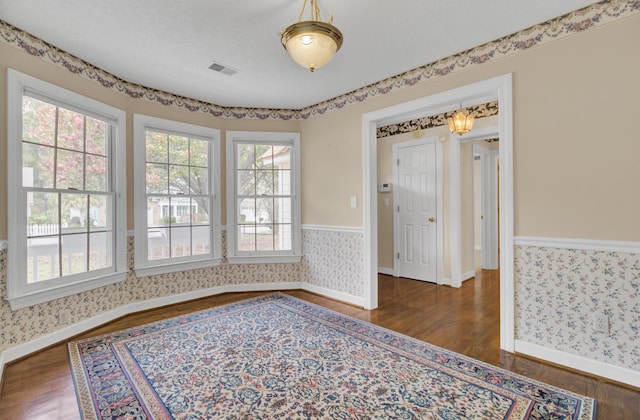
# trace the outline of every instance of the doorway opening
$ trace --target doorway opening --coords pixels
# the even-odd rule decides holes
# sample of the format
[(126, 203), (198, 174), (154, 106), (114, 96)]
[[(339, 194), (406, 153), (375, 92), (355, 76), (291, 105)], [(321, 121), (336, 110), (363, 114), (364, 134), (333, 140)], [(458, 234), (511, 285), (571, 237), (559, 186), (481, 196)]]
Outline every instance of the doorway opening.
[(450, 136), (449, 152), (450, 158), (450, 168), (451, 214), (450, 225), (452, 234), (450, 239), (451, 283), (453, 287), (459, 287), (463, 281), (475, 276), (474, 257), (475, 226), (473, 193), (475, 189), (473, 185), (473, 155), (479, 155), (483, 164), (481, 170), (484, 179), (488, 180), (492, 178), (492, 182), (486, 182), (481, 199), (483, 220), (478, 221), (483, 228), (481, 234), (483, 241), (481, 247), (488, 252), (483, 252), (482, 267), (488, 269), (496, 269), (500, 266), (498, 249), (500, 226), (498, 217), (499, 199), (497, 188), (500, 183), (498, 178), (497, 163), (500, 158), (500, 142), (498, 142), (498, 150), (493, 152), (482, 146), (476, 145), (487, 139), (500, 138), (499, 126), (490, 126), (472, 130), (468, 133), (460, 136), (454, 135)]
[[(500, 255), (500, 348), (510, 352), (514, 352), (514, 277), (513, 254), (513, 222), (512, 111), (512, 74), (508, 74), (497, 77), (368, 113), (363, 115), (363, 202), (364, 236), (363, 240), (364, 272), (364, 300), (366, 309), (375, 309), (378, 305), (377, 202), (377, 156), (376, 131), (377, 127), (414, 119), (421, 115), (445, 112), (460, 106), (471, 106), (497, 100), (499, 108), (499, 120), (498, 127), (500, 139), (499, 151), (500, 163), (500, 241), (502, 245)], [(460, 207), (460, 195), (451, 195), (451, 212), (452, 218), (459, 216), (454, 209)], [(459, 231), (452, 231), (449, 238), (452, 248), (460, 243)], [(450, 138), (449, 143), (459, 146), (459, 142)], [(452, 286), (456, 287), (453, 275), (452, 270)], [(457, 279), (461, 279), (458, 267)]]
[(499, 182), (498, 178), (499, 170), (498, 142), (500, 138), (489, 138), (473, 141), (473, 192), (473, 226), (474, 270), (495, 270), (499, 268), (499, 249), (498, 230), (499, 204), (498, 200), (499, 194)]

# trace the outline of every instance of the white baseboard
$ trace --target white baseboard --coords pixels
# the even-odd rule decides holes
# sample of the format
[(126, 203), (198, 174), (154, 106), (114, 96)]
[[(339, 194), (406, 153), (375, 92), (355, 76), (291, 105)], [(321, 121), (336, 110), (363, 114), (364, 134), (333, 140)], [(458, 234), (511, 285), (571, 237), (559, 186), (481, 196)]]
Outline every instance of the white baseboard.
[(472, 278), (475, 277), (475, 270), (473, 270), (463, 274), (461, 277), (461, 281), (463, 281), (463, 282)]
[(364, 307), (364, 298), (301, 282), (282, 282), (280, 283), (245, 284), (226, 285), (158, 298), (128, 304), (100, 314), (35, 339), (7, 349), (0, 354), (0, 379), (2, 376), (5, 364), (21, 358), (95, 328), (121, 317), (133, 313), (210, 296), (231, 292), (265, 291), (288, 290), (300, 289), (357, 306)]
[[(4, 365), (18, 359), (60, 342), (123, 316), (141, 309), (130, 310), (130, 305), (125, 305), (90, 318), (89, 318), (74, 324), (24, 343), (18, 345), (5, 350), (0, 356), (2, 363), (0, 370), (4, 368)], [(147, 302), (140, 302), (141, 305)]]
[(442, 285), (451, 286), (451, 279), (449, 278), (443, 277), (439, 283), (437, 284)]
[(378, 273), (388, 275), (394, 276), (394, 269), (392, 268), (382, 267), (378, 267)]
[(0, 353), (0, 390), (2, 389), (4, 381), (3, 382), (4, 378), (3, 376), (5, 363), (4, 360), (4, 354), (2, 353)]
[[(5, 364), (13, 361), (92, 329), (128, 314), (195, 299), (230, 292), (285, 290), (301, 289), (360, 307), (364, 307), (364, 298), (318, 286), (303, 283), (293, 282), (291, 283), (277, 283), (226, 285), (187, 293), (128, 304), (46, 335), (8, 349), (0, 354), (0, 378), (2, 378)], [(520, 340), (515, 340), (515, 352), (561, 365), (584, 372), (640, 388), (640, 372), (622, 367), (530, 343)], [(450, 284), (450, 279), (443, 279), (442, 284)]]
[(342, 292), (337, 291), (320, 286), (313, 285), (311, 284), (303, 283), (301, 288), (306, 291), (314, 293), (349, 304), (360, 307), (364, 307), (364, 297), (360, 297)]
[(640, 388), (640, 371), (633, 370), (603, 362), (576, 355), (530, 343), (520, 340), (515, 340), (515, 351), (519, 353), (561, 365), (584, 372)]

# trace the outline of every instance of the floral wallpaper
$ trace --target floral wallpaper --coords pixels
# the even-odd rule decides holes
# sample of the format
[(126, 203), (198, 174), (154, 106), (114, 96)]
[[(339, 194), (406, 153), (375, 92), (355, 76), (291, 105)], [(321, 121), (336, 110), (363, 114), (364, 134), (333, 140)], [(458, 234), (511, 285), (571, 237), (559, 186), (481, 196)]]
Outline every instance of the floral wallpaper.
[(303, 234), (303, 257), (301, 271), (301, 280), (306, 283), (359, 297), (364, 297), (363, 258), (363, 234), (353, 232), (304, 229)]
[[(225, 258), (220, 266), (138, 278), (134, 272), (134, 236), (128, 236), (128, 263), (129, 273), (125, 281), (18, 310), (12, 311), (6, 299), (6, 249), (0, 249), (0, 352), (19, 344), (29, 341), (67, 326), (127, 304), (230, 284), (250, 284), (296, 282), (300, 281), (363, 297), (362, 272), (362, 233), (316, 231), (304, 229), (303, 234), (303, 262), (295, 264), (228, 264)], [(71, 312), (68, 325), (61, 323), (58, 315), (62, 308)], [(226, 235), (223, 230), (223, 249), (226, 249)]]
[[(640, 370), (640, 254), (524, 246), (517, 246), (515, 265), (516, 339), (634, 370)], [(0, 352), (62, 328), (58, 315), (61, 309), (70, 310), (70, 325), (126, 304), (229, 284), (246, 284), (288, 282), (301, 282), (360, 297), (364, 295), (362, 233), (341, 230), (303, 229), (303, 262), (296, 264), (254, 264), (230, 265), (225, 261), (217, 267), (139, 278), (133, 273), (133, 236), (128, 239), (129, 275), (123, 282), (11, 312), (6, 299), (6, 249), (0, 249)], [(603, 313), (609, 317), (609, 334), (593, 332), (592, 313)]]
[(121, 93), (129, 97), (224, 118), (289, 120), (294, 119), (304, 119), (383, 95), (401, 88), (410, 86), (513, 54), (584, 31), (620, 18), (640, 12), (640, 0), (621, 0), (617, 1), (602, 1), (524, 30), (408, 71), (326, 101), (299, 110), (254, 108), (225, 107), (192, 99), (153, 89), (125, 81), (5, 22), (0, 19), (0, 41), (17, 48), (28, 54), (59, 66), (79, 76)]
[(92, 291), (55, 300), (46, 303), (12, 311), (6, 298), (6, 277), (7, 249), (0, 250), (0, 352), (17, 345), (47, 334), (66, 326), (59, 321), (58, 312), (63, 309), (71, 311), (70, 324), (92, 317), (98, 314), (118, 307), (125, 303), (123, 283), (116, 284), (92, 290)]
[[(516, 338), (527, 342), (635, 370), (640, 371), (640, 254), (553, 248), (529, 246), (517, 246), (515, 251), (516, 267)], [(593, 313), (606, 314), (609, 319), (609, 334), (594, 331), (592, 319)]]

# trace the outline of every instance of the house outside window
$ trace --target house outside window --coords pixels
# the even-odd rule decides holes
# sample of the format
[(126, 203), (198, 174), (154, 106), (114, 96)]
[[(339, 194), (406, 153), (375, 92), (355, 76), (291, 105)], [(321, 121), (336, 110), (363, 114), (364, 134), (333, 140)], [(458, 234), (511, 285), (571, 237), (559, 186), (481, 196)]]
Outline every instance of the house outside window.
[(282, 262), (299, 262), (301, 255), (301, 246), (299, 160), (299, 134), (278, 132), (251, 132), (227, 131), (227, 222), (228, 260), (233, 263)]
[(126, 274), (125, 154), (125, 112), (15, 71), (8, 70), (8, 154), (9, 202), (9, 254), (7, 290), (9, 303), (15, 309), (47, 301), (123, 280)]
[(134, 115), (135, 147), (135, 186), (136, 196), (135, 229), (136, 246), (135, 259), (136, 273), (143, 276), (218, 265), (221, 257), (219, 186), (219, 130), (141, 115)]

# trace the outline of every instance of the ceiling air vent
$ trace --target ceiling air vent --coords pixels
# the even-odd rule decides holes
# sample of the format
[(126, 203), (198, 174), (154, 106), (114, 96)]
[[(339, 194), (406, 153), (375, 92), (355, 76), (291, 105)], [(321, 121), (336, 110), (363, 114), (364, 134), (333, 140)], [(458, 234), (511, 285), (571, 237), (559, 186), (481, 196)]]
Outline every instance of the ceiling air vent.
[(208, 67), (208, 68), (214, 71), (225, 74), (226, 75), (231, 76), (239, 72), (239, 70), (230, 67), (220, 63), (214, 62)]

